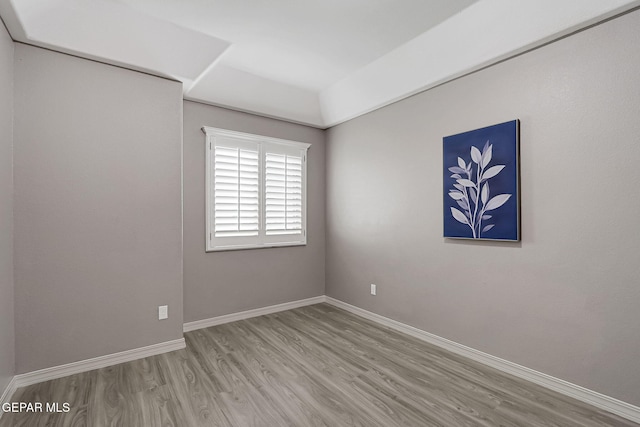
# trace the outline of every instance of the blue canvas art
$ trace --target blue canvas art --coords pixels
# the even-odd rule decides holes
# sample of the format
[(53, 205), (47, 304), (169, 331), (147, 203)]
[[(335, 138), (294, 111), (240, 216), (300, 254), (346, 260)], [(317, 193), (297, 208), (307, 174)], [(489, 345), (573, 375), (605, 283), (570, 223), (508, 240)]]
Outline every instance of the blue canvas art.
[(519, 121), (515, 120), (443, 138), (444, 228), (444, 237), (451, 238), (516, 241), (520, 240), (519, 219)]

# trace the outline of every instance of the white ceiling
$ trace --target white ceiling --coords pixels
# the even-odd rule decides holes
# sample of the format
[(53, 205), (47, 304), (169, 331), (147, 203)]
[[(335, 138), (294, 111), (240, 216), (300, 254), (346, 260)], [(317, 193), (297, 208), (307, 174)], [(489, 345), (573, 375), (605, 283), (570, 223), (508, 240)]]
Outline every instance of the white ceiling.
[(639, 0), (253, 0), (7, 0), (0, 2), (0, 14), (15, 40), (183, 81), (185, 98), (324, 128), (344, 121), (541, 44), (639, 5)]

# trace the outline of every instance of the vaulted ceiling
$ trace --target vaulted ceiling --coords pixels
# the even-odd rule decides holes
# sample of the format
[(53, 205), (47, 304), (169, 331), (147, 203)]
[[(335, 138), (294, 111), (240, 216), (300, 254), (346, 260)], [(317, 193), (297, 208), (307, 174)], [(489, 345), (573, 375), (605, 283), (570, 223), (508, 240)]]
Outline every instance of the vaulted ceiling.
[(0, 2), (0, 13), (14, 40), (183, 81), (184, 98), (324, 128), (331, 126), (545, 43), (639, 5), (639, 0), (245, 0), (7, 0)]

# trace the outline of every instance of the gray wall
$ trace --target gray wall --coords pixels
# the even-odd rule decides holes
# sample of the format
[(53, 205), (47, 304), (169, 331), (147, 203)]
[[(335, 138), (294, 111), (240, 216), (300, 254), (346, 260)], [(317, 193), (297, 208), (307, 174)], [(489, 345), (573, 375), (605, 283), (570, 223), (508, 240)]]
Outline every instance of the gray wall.
[[(325, 163), (324, 132), (308, 127), (192, 102), (185, 101), (184, 106), (184, 306), (186, 322), (312, 297), (324, 294), (325, 250), (324, 212), (325, 208)], [(308, 245), (300, 247), (272, 248), (205, 253), (205, 139), (201, 126), (209, 126), (310, 143), (308, 159), (308, 206), (307, 221)]]
[[(640, 341), (637, 336), (640, 329), (640, 198), (638, 194), (640, 147), (640, 10), (392, 105), (331, 129), (327, 136), (327, 295), (488, 353), (635, 404), (640, 404)], [(517, 118), (521, 119), (522, 242), (518, 244), (453, 241), (442, 239), (442, 137)], [(378, 296), (369, 296), (369, 283), (378, 284)]]
[[(180, 83), (154, 77), (17, 43), (15, 53), (15, 120), (14, 124), (15, 240), (16, 371), (21, 373), (181, 338), (182, 325), (181, 182), (182, 95)], [(157, 321), (157, 306), (169, 304), (169, 320)]]
[(0, 396), (14, 374), (14, 352), (13, 263), (13, 171), (12, 167), (13, 135), (12, 125), (13, 119), (13, 64), (14, 44), (0, 21)]

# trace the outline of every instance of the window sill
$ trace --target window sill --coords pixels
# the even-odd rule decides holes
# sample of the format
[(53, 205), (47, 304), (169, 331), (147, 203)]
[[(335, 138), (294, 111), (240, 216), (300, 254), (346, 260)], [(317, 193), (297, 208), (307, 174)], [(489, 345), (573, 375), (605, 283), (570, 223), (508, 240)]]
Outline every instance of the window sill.
[(308, 244), (305, 242), (292, 242), (290, 243), (273, 243), (257, 245), (228, 246), (224, 246), (213, 248), (209, 248), (204, 251), (208, 253), (215, 252), (236, 251), (243, 250), (264, 249), (269, 248), (288, 247), (301, 246), (305, 246)]

